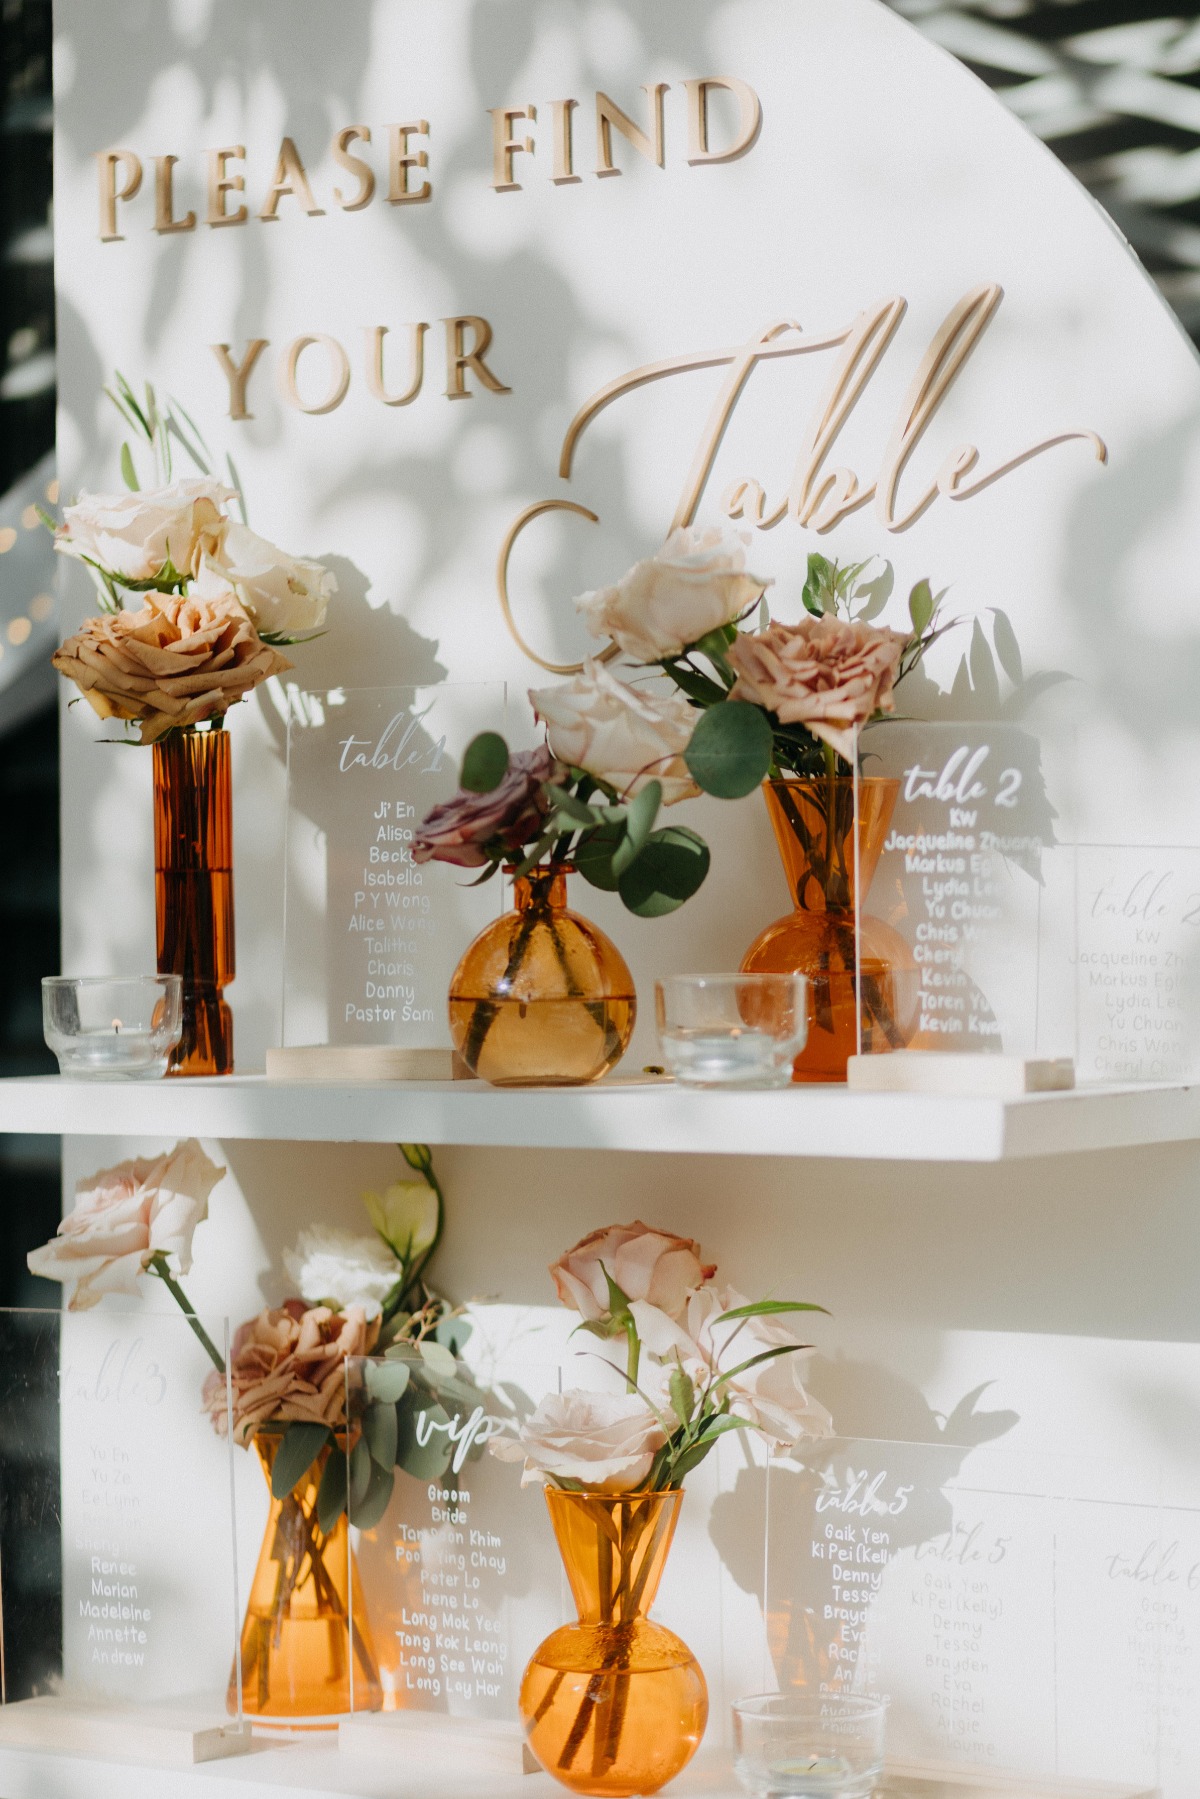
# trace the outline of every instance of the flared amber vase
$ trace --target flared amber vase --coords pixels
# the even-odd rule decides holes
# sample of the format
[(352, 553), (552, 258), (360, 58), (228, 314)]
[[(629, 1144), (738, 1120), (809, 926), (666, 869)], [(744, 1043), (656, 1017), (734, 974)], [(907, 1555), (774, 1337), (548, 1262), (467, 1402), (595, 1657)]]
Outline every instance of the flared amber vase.
[(857, 928), (862, 937), (856, 953), (856, 893), (868, 894), (899, 793), (899, 781), (878, 777), (860, 778), (856, 854), (854, 779), (818, 777), (765, 782), (763, 793), (796, 909), (762, 931), (742, 961), (742, 972), (803, 973), (809, 980), (809, 1027), (806, 1047), (795, 1060), (792, 1079), (800, 1083), (845, 1081), (849, 1057), (860, 1050), (869, 1053), (905, 1047), (915, 1034), (919, 1015), (919, 979), (910, 947), (890, 925), (858, 908)]
[(616, 947), (594, 924), (566, 908), (566, 869), (535, 868), (513, 881), (514, 910), (487, 927), (468, 948), (451, 979), (448, 1012), (454, 1047), (472, 1071), (493, 1085), (504, 1086), (584, 1084), (598, 1079), (618, 1062), (628, 1046), (636, 1018), (636, 996), (631, 973)]
[(578, 1794), (625, 1796), (654, 1794), (686, 1766), (701, 1742), (708, 1715), (707, 1683), (693, 1653), (675, 1634), (646, 1617), (663, 1573), (683, 1496), (682, 1490), (611, 1496), (546, 1489), (550, 1515), (578, 1613), (578, 1622), (555, 1631), (536, 1651), (523, 1676), (519, 1705), (529, 1747), (542, 1768)]
[(169, 1060), (169, 1075), (219, 1075), (233, 1070), (233, 1022), (223, 994), (235, 975), (230, 738), (224, 729), (174, 731), (153, 747), (157, 972), (182, 976), (182, 1039)]
[[(327, 1536), (317, 1523), (317, 1493), (329, 1456), (345, 1451), (328, 1446), (289, 1495), (272, 1501), (241, 1633), (242, 1708), (252, 1721), (293, 1729), (333, 1728), (348, 1713), (381, 1708), (382, 1692), (345, 1511)], [(254, 1439), (268, 1483), (283, 1432), (263, 1430)], [(235, 1661), (229, 1681), (228, 1710), (236, 1714), (238, 1669)]]

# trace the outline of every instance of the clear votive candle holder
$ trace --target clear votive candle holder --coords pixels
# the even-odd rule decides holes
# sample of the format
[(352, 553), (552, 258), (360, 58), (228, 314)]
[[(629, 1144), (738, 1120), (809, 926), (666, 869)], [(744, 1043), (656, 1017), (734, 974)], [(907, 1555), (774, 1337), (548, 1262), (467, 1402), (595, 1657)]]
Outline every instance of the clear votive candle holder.
[(182, 1037), (182, 980), (178, 974), (128, 977), (46, 977), (42, 982), (44, 1039), (58, 1060), (61, 1075), (76, 1078), (140, 1080), (158, 1079), (166, 1074), (169, 1055)]
[(656, 985), (656, 1016), (664, 1066), (679, 1084), (698, 1087), (775, 1088), (789, 1084), (795, 1058), (806, 1044), (808, 1024), (807, 979), (799, 974), (755, 974), (681, 975), (666, 977)]
[(756, 1799), (869, 1799), (883, 1772), (887, 1701), (849, 1696), (783, 1693), (742, 1699), (733, 1705), (736, 1774), (743, 1787)]

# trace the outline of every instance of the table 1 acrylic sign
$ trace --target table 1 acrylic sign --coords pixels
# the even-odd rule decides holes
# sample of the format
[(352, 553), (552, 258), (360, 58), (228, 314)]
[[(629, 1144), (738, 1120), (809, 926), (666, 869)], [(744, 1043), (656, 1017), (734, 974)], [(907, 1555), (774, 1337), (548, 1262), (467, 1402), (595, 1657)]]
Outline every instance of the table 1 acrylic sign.
[[(976, 1787), (989, 1776), (1014, 1795), (1191, 1799), (1200, 1778), (1200, 1743), (1192, 1726), (1200, 1691), (1200, 1492), (1169, 1490), (1156, 1467), (1024, 1454), (997, 1443), (976, 1447), (842, 1439), (772, 1463), (768, 1509), (768, 1630), (781, 1690), (889, 1696), (888, 1774)], [(964, 1439), (1005, 1425), (1005, 1416), (974, 1412), (958, 1421)]]
[[(1073, 1060), (1075, 1049), (1074, 997), (1072, 992), (1074, 851), (1062, 841), (1067, 834), (1055, 749), (1026, 727), (1009, 724), (888, 722), (864, 732), (860, 748), (864, 777), (886, 777), (896, 794), (876, 873), (858, 904), (860, 1052), (865, 1055), (899, 1049)], [(892, 957), (891, 1006), (879, 1006), (868, 952), (876, 920), (906, 947), (903, 958)]]
[[(498, 887), (471, 888), (473, 872), (441, 864), (415, 865), (410, 846), (416, 828), (430, 808), (456, 791), (463, 751), (479, 730), (504, 730), (505, 688), (498, 684), (465, 683), (426, 687), (347, 690), (293, 695), (288, 736), (288, 818), (283, 1025), (284, 1056), (269, 1059), (268, 1072), (320, 1073), (321, 1061), (298, 1054), (306, 1046), (335, 1046), (326, 1072), (337, 1077), (354, 1067), (357, 1054), (368, 1079), (390, 1069), (450, 1074), (446, 997), (451, 975), (466, 945), (499, 911)], [(417, 1052), (409, 1063), (394, 1052)]]
[[(210, 1365), (185, 1319), (104, 1309), (91, 1313), (0, 1312), (0, 1593), (2, 1600), (0, 1746), (53, 1749), (173, 1767), (240, 1753), (249, 1748), (249, 1729), (226, 1705), (226, 1686), (237, 1645), (237, 1602), (229, 1443), (210, 1430), (199, 1399)], [(185, 1575), (189, 1565), (204, 1567), (203, 1601)], [(224, 1328), (216, 1323), (209, 1332), (221, 1342)]]

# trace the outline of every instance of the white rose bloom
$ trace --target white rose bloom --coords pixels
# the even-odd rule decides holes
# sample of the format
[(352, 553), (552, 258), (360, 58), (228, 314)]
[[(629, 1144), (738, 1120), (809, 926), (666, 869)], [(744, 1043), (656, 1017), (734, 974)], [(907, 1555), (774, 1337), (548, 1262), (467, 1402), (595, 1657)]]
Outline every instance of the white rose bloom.
[(223, 507), (235, 497), (232, 490), (211, 479), (182, 480), (164, 488), (116, 495), (84, 494), (76, 504), (63, 508), (63, 522), (56, 534), (55, 547), (62, 553), (87, 560), (112, 573), (134, 581), (155, 579), (169, 561), (180, 574), (194, 575), (203, 555), (216, 547), (227, 525)]
[(675, 657), (710, 632), (734, 621), (759, 599), (770, 581), (745, 571), (745, 536), (716, 529), (678, 528), (654, 557), (635, 564), (617, 584), (579, 596), (574, 604), (594, 637), (610, 637), (632, 661), (648, 664)]
[(521, 1427), (517, 1438), (494, 1438), (488, 1448), (502, 1460), (525, 1460), (524, 1484), (549, 1479), (577, 1481), (591, 1492), (618, 1493), (636, 1491), (648, 1476), (655, 1456), (666, 1440), (657, 1418), (637, 1395), (572, 1390), (547, 1396)]
[(777, 1356), (743, 1372), (725, 1388), (733, 1413), (746, 1419), (774, 1444), (790, 1448), (803, 1439), (831, 1437), (834, 1428), (829, 1412), (808, 1394), (803, 1384), (814, 1353), (801, 1345), (782, 1319), (770, 1316), (719, 1322), (722, 1314), (750, 1303), (734, 1290), (703, 1287), (691, 1294), (684, 1319), (677, 1324), (665, 1312), (645, 1302), (633, 1302), (630, 1308), (644, 1346), (659, 1360), (678, 1361), (697, 1385), (706, 1384), (715, 1376), (738, 1367), (770, 1349), (795, 1343), (794, 1353)]
[(377, 1237), (359, 1237), (335, 1227), (319, 1225), (304, 1229), (293, 1248), (284, 1252), (283, 1263), (299, 1297), (312, 1305), (328, 1301), (343, 1309), (360, 1304), (369, 1318), (380, 1314), (383, 1302), (401, 1274), (395, 1257)]
[(664, 803), (669, 805), (699, 793), (682, 759), (700, 715), (679, 692), (660, 696), (637, 690), (617, 680), (600, 662), (587, 661), (582, 672), (564, 685), (529, 691), (529, 698), (538, 717), (545, 722), (550, 750), (559, 759), (610, 783), (622, 797), (633, 797), (652, 778), (662, 782)]
[(318, 562), (293, 557), (242, 524), (230, 522), (218, 547), (205, 559), (202, 579), (227, 581), (260, 632), (295, 634), (319, 629), (325, 621), (328, 604), (337, 591), (336, 577)]

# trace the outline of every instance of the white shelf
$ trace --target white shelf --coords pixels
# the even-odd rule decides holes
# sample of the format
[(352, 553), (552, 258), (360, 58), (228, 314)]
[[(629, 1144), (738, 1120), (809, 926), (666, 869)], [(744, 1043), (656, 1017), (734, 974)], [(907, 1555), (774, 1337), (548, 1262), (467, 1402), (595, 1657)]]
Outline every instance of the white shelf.
[(83, 1082), (44, 1077), (0, 1081), (0, 1133), (338, 1142), (418, 1141), (443, 1145), (977, 1163), (1200, 1139), (1200, 1087), (1166, 1085), (1083, 1089), (1007, 1100), (904, 1094), (851, 1093), (839, 1085), (737, 1094), (683, 1090), (663, 1081), (613, 1079), (585, 1088), (499, 1090), (477, 1082), (323, 1085), (267, 1081), (263, 1076), (237, 1075), (218, 1079), (170, 1079), (155, 1083)]

